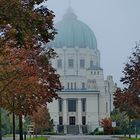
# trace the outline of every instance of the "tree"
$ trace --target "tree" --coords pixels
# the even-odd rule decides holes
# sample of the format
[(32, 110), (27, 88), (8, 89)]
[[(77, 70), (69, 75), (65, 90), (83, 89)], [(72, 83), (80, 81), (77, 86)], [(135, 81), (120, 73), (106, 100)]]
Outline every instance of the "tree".
[[(18, 115), (22, 114), (23, 115), (28, 115), (32, 114), (33, 111), (36, 111), (37, 106), (44, 105), (46, 105), (47, 102), (51, 102), (53, 99), (58, 97), (56, 93), (56, 91), (61, 89), (61, 85), (59, 79), (59, 75), (54, 72), (56, 72), (49, 62), (50, 57), (52, 57), (53, 53), (53, 52), (52, 48), (51, 51), (49, 48), (48, 52), (40, 52), (41, 54), (40, 55), (33, 52), (26, 51), (24, 48), (20, 48), (20, 51), (16, 49), (12, 50), (12, 52), (10, 48), (10, 53), (8, 59), (5, 60), (9, 63), (2, 67), (1, 73), (2, 73), (4, 79), (2, 80), (1, 81), (1, 85), (6, 82), (10, 79), (12, 78), (12, 81), (3, 92), (1, 106), (6, 108), (7, 109), (12, 113), (14, 109), (14, 112)], [(9, 74), (7, 78), (5, 78), (4, 75), (7, 76), (7, 74), (8, 74), (12, 73), (10, 78)], [(46, 53), (50, 55), (51, 56), (47, 56)], [(12, 74), (15, 73), (15, 75)], [(14, 106), (13, 104), (14, 101)]]
[(11, 126), (10, 119), (8, 113), (8, 112), (2, 109), (2, 121), (3, 119), (2, 124), (2, 134), (6, 134), (10, 132), (11, 130)]
[[(19, 124), (22, 128), (22, 115), (32, 114), (32, 112), (38, 108), (36, 107), (46, 104), (46, 102), (52, 102), (53, 98), (57, 98), (56, 90), (57, 91), (61, 89), (61, 85), (59, 79), (59, 75), (57, 75), (54, 69), (49, 62), (51, 58), (55, 56), (54, 50), (50, 49), (45, 51), (42, 46), (43, 43), (46, 43), (53, 39), (56, 32), (53, 26), (53, 18), (54, 16), (52, 11), (45, 7), (39, 6), (44, 0), (20, 0), (22, 1), (16, 0), (0, 0), (0, 62), (0, 86), (1, 84), (0, 95), (1, 99), (0, 106), (6, 109), (12, 113), (14, 113), (19, 116), (20, 120)], [(20, 137), (22, 140), (22, 131)], [(35, 5), (38, 5), (36, 9)]]
[(112, 122), (111, 118), (105, 118), (101, 119), (100, 123), (101, 127), (105, 128), (104, 129), (104, 133), (107, 134), (112, 134), (113, 133)]
[(139, 117), (139, 115), (136, 110), (137, 108), (135, 105), (134, 101), (134, 97), (132, 92), (128, 92), (130, 91), (126, 89), (125, 88), (122, 92), (121, 89), (117, 89), (114, 95), (114, 105), (116, 109), (120, 109), (118, 110), (128, 116), (128, 125), (129, 129), (128, 127), (129, 133), (129, 139), (131, 136), (131, 120)]
[[(54, 15), (52, 11), (45, 7), (41, 6), (39, 6), (42, 2), (47, 0), (0, 0), (0, 33), (1, 31), (0, 46), (2, 47), (6, 45), (16, 47), (26, 47), (26, 48), (40, 45), (41, 42), (46, 43), (53, 39), (54, 38), (55, 30), (53, 26), (53, 21)], [(38, 8), (35, 8), (35, 4), (36, 6)], [(14, 11), (13, 9), (14, 6)]]
[(137, 44), (137, 45), (134, 50), (131, 57), (129, 57), (129, 59), (128, 63), (126, 63), (123, 73), (124, 73), (124, 77), (121, 78), (121, 83), (122, 81), (125, 86), (126, 84), (126, 86), (123, 90), (119, 89), (117, 89), (114, 95), (114, 104), (115, 108), (118, 108), (120, 112), (124, 112), (129, 118), (129, 137), (131, 137), (130, 133), (130, 129), (131, 119), (139, 118), (140, 116), (140, 101), (139, 97), (140, 91), (140, 45)]
[(132, 103), (129, 105), (133, 105), (134, 108), (132, 109), (135, 111), (135, 115), (138, 115), (135, 117), (139, 117), (140, 110), (139, 105), (140, 107), (140, 101), (139, 97), (140, 93), (140, 45), (138, 44), (137, 44), (132, 54), (133, 55), (129, 57), (129, 61), (125, 66), (123, 73), (124, 73), (124, 77), (122, 79), (121, 77), (121, 82), (127, 86), (125, 91), (127, 95), (128, 93), (130, 97), (128, 98), (132, 99), (128, 102)]
[(111, 112), (111, 116), (110, 116), (113, 122), (114, 120), (116, 123), (115, 134), (122, 134), (126, 135), (128, 123), (128, 115), (127, 117), (124, 113), (120, 113), (118, 109), (115, 109)]
[[(42, 105), (46, 105), (47, 102), (51, 102), (53, 99), (58, 97), (56, 93), (56, 91), (60, 90), (61, 89), (61, 85), (59, 79), (59, 75), (55, 74), (55, 69), (50, 65), (49, 60), (55, 54), (52, 49), (50, 49), (46, 52), (47, 51), (43, 51), (39, 53), (40, 55), (34, 51), (27, 51), (23, 48), (20, 48), (20, 51), (14, 48), (14, 52), (12, 49), (8, 50), (6, 50), (6, 52), (8, 51), (9, 57), (5, 60), (10, 64), (6, 64), (2, 69), (1, 74), (3, 71), (3, 76), (7, 74), (12, 73), (11, 78), (8, 74), (9, 81), (12, 77), (12, 83), (9, 82), (8, 88), (5, 89), (2, 93), (2, 99), (1, 106), (11, 112), (13, 112), (20, 117), (20, 120), (19, 125), (21, 125), (22, 115), (28, 115), (32, 114), (32, 112), (37, 110), (37, 107)], [(3, 78), (5, 79), (1, 81), (3, 85), (3, 83), (8, 82), (7, 78)], [(50, 55), (47, 56), (46, 53)], [(15, 72), (15, 75), (12, 74)]]
[(34, 125), (35, 131), (37, 133), (42, 133), (44, 129), (45, 130), (50, 131), (53, 127), (52, 120), (51, 122), (50, 116), (48, 110), (46, 106), (41, 106), (43, 107), (38, 107), (37, 112), (34, 112), (32, 116), (30, 116), (31, 120), (31, 121)]

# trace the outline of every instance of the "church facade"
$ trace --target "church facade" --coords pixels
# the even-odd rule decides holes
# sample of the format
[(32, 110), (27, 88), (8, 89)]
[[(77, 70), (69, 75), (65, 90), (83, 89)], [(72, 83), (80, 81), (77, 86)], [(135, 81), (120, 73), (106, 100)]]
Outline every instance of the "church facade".
[(60, 22), (56, 24), (56, 28), (58, 31), (58, 33), (53, 41), (46, 46), (54, 48), (59, 57), (52, 61), (52, 64), (60, 75), (60, 79), (62, 84), (64, 88), (62, 91), (58, 92), (60, 99), (48, 104), (48, 108), (50, 113), (51, 118), (53, 119), (54, 127), (55, 131), (60, 133), (71, 134), (80, 134), (92, 132), (99, 127), (99, 122), (102, 118), (109, 117), (110, 113), (113, 109), (113, 94), (115, 87), (112, 76), (107, 76), (107, 79), (105, 81), (103, 70), (100, 65), (100, 52), (97, 47), (97, 41), (93, 31), (84, 23), (78, 19), (74, 12), (69, 8), (63, 18)]

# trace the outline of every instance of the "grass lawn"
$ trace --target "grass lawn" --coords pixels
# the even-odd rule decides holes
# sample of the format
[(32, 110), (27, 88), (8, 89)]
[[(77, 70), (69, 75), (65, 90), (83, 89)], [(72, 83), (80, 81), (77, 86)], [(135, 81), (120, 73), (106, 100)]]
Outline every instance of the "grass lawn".
[(27, 138), (27, 140), (47, 140), (47, 138), (43, 137), (39, 137), (35, 138)]
[(140, 140), (140, 138), (121, 138), (121, 140)]
[(130, 138), (126, 140), (140, 140), (140, 138), (132, 138), (130, 139)]
[(132, 139), (127, 139), (130, 140), (140, 140), (140, 138), (130, 138)]
[(13, 137), (13, 134), (7, 134), (3, 136), (5, 137), (9, 138), (7, 137)]
[[(47, 140), (47, 138), (45, 137), (36, 137), (38, 138), (35, 137), (33, 138), (27, 138), (27, 140)], [(4, 135), (5, 138), (12, 137), (13, 137), (13, 134), (8, 134)]]

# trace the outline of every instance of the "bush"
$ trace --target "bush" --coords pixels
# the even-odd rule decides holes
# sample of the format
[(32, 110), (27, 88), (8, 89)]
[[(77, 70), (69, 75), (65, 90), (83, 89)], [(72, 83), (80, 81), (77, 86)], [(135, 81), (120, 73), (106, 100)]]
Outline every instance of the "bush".
[(57, 135), (57, 133), (55, 132), (45, 132), (46, 135)]
[(96, 128), (94, 131), (89, 133), (89, 135), (104, 135), (104, 134), (103, 130), (102, 132), (98, 130), (100, 128)]
[(104, 135), (104, 132), (98, 132), (100, 131), (96, 132), (95, 131), (95, 135)]
[(94, 132), (90, 132), (89, 135), (94, 135), (95, 133)]

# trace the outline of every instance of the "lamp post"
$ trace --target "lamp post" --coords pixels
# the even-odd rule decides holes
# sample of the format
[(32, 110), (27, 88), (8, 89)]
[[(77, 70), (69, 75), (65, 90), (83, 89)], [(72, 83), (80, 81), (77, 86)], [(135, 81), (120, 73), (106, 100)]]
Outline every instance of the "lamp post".
[(135, 138), (137, 138), (137, 125), (135, 125)]
[[(135, 138), (137, 138), (137, 123), (135, 126)], [(140, 99), (140, 91), (138, 94), (138, 98)]]

